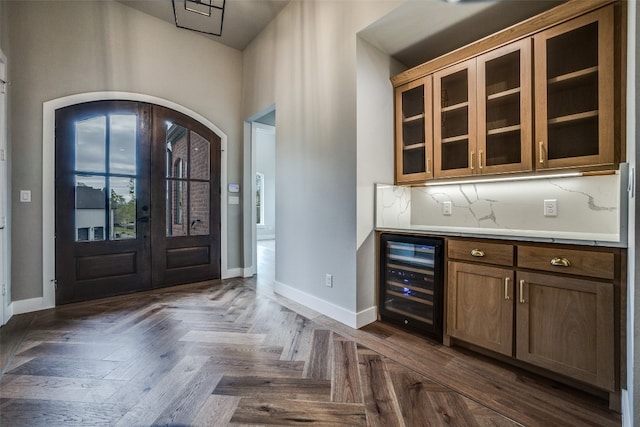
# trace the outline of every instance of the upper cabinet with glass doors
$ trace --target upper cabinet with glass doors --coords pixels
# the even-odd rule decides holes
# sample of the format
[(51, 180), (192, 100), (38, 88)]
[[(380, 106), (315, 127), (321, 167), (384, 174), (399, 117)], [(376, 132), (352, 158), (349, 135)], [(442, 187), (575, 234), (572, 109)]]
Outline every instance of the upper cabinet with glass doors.
[(531, 39), (527, 38), (434, 73), (435, 113), (436, 119), (435, 124), (434, 149), (436, 161), (435, 177), (466, 176), (480, 174), (532, 171), (531, 156), (532, 121), (531, 98)]
[(432, 137), (433, 133), (432, 124), (432, 76), (426, 76), (395, 89), (396, 121), (396, 181), (403, 183), (422, 181), (432, 178), (433, 174), (432, 161)]
[[(605, 0), (583, 1), (571, 0), (536, 17), (453, 52), (416, 67), (392, 78), (396, 91), (396, 183), (417, 183), (434, 178), (467, 177), (486, 174), (519, 173), (567, 168), (597, 170), (617, 168), (624, 150), (621, 146), (621, 110), (614, 107), (622, 103), (624, 83), (622, 79), (622, 30), (615, 36), (624, 2)], [(425, 100), (433, 98), (432, 117), (429, 116), (429, 107), (411, 99)], [(429, 146), (431, 120), (433, 124), (433, 146)], [(431, 79), (433, 92), (428, 92)]]
[(606, 7), (534, 35), (535, 52), (536, 146), (536, 166), (537, 170), (596, 165), (614, 165), (614, 7)]
[(475, 59), (471, 59), (443, 70), (434, 74), (434, 139), (435, 177), (445, 177), (475, 174), (476, 154), (475, 116), (476, 112)]

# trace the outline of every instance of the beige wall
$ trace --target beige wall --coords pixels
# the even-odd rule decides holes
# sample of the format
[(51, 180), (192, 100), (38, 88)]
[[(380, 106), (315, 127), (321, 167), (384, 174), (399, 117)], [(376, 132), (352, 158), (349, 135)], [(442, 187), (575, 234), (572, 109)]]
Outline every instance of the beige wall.
[[(169, 100), (197, 112), (216, 125), (228, 135), (228, 182), (240, 182), (241, 174), (242, 137), (241, 98), (242, 53), (192, 32), (186, 31), (113, 1), (21, 1), (8, 3), (9, 73), (11, 80), (10, 107), (13, 235), (12, 244), (12, 288), (14, 301), (41, 296), (42, 288), (42, 168), (42, 104), (46, 101), (73, 94), (98, 91), (119, 91), (140, 93)], [(229, 206), (228, 216), (229, 268), (241, 267), (242, 242), (241, 205)], [(33, 203), (18, 203), (19, 189), (31, 189)]]
[[(334, 306), (349, 313), (356, 313), (357, 187), (357, 159), (358, 155), (356, 119), (356, 48), (357, 32), (391, 10), (399, 1), (304, 1), (290, 3), (279, 15), (244, 51), (244, 117), (250, 117), (275, 103), (277, 112), (276, 135), (277, 190), (276, 199), (276, 281), (324, 305)], [(333, 275), (333, 288), (326, 287), (324, 281), (326, 273)]]

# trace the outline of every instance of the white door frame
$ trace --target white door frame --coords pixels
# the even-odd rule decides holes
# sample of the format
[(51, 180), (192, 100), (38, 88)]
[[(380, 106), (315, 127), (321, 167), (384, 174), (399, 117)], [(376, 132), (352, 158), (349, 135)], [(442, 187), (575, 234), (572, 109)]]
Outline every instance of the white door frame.
[(10, 189), (9, 185), (7, 165), (7, 100), (6, 89), (7, 73), (6, 56), (0, 49), (0, 87), (0, 325), (5, 325), (12, 315), (12, 306), (9, 305), (11, 288), (10, 257), (9, 243), (10, 239), (9, 200)]
[(144, 102), (163, 106), (185, 114), (200, 122), (221, 137), (221, 274), (222, 278), (230, 277), (227, 263), (227, 135), (209, 120), (197, 113), (185, 107), (170, 101), (153, 96), (136, 93), (104, 91), (106, 92), (94, 92), (72, 95), (48, 101), (43, 104), (43, 173), (42, 198), (43, 220), (43, 269), (42, 297), (13, 302), (13, 309), (16, 314), (51, 308), (55, 306), (55, 203), (55, 113), (57, 109), (81, 103), (102, 100), (122, 100)]
[(252, 274), (257, 274), (257, 228), (256, 201), (255, 196), (257, 189), (256, 183), (257, 163), (257, 136), (259, 132), (271, 133), (275, 133), (275, 127), (257, 122), (253, 121), (251, 124), (251, 203), (251, 231), (252, 269)]

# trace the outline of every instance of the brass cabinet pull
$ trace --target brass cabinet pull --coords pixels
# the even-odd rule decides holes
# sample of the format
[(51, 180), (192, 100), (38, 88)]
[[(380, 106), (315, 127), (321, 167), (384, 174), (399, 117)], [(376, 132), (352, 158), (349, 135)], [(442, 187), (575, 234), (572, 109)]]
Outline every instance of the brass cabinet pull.
[(471, 170), (473, 170), (475, 169), (474, 162), (475, 151), (471, 151), (470, 154), (470, 166)]
[(555, 258), (551, 259), (550, 264), (554, 266), (568, 267), (572, 264), (570, 262), (567, 258), (559, 257), (553, 257)]
[(479, 165), (479, 169), (483, 169), (483, 150), (479, 150), (478, 159)]
[(519, 285), (519, 301), (520, 303), (524, 303), (526, 302), (524, 296), (524, 288), (525, 280), (520, 280)]
[(506, 300), (510, 300), (509, 291), (508, 293), (509, 289), (510, 278), (508, 277), (505, 278), (504, 287), (504, 299)]
[(426, 173), (430, 173), (430, 158), (427, 158), (426, 161)]
[(543, 153), (544, 143), (545, 142), (541, 141), (539, 143), (539, 162), (540, 164), (544, 164), (544, 158)]
[(484, 257), (485, 255), (485, 254), (482, 250), (478, 249), (472, 249), (471, 251), (471, 255), (475, 257)]

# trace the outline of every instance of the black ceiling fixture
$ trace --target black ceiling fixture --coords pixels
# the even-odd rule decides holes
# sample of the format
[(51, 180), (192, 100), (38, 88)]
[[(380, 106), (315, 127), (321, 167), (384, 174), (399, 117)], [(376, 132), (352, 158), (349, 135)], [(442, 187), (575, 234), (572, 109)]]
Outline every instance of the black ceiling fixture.
[(172, 0), (174, 16), (174, 20), (176, 27), (211, 35), (217, 36), (221, 36), (224, 18), (225, 6), (226, 0)]

